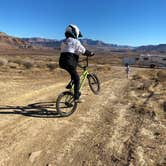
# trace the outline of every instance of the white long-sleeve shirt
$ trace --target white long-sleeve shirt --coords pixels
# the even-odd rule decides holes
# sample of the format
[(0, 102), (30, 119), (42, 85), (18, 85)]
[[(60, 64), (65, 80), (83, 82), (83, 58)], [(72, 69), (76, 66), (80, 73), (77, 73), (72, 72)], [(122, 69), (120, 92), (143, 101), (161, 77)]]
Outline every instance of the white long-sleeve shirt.
[(68, 38), (62, 42), (61, 47), (61, 53), (66, 52), (72, 53), (75, 54), (84, 54), (86, 50), (82, 44), (81, 44), (79, 40), (69, 37), (70, 38)]

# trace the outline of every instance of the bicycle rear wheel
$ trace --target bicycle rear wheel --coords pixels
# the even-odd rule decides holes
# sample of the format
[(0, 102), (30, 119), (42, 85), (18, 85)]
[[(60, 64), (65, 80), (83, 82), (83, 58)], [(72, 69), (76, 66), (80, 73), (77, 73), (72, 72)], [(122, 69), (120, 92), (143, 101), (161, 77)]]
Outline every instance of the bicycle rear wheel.
[(66, 92), (62, 92), (58, 97), (56, 103), (56, 108), (58, 113), (63, 117), (69, 116), (70, 115), (76, 110), (77, 106), (77, 104), (74, 99), (74, 95), (73, 93), (69, 91), (64, 91)]
[(91, 89), (93, 93), (97, 95), (99, 93), (100, 89), (100, 83), (98, 77), (95, 75), (97, 74), (91, 73), (89, 74), (88, 75), (88, 80), (90, 88)]

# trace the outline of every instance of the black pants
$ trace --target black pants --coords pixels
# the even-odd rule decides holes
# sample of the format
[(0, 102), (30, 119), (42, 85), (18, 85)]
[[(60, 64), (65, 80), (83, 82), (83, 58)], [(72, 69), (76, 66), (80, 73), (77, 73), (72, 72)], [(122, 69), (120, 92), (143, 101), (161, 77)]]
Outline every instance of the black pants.
[(76, 70), (77, 66), (78, 60), (76, 57), (69, 53), (62, 53), (60, 58), (59, 63), (60, 67), (64, 69), (69, 73), (74, 84), (74, 94), (76, 99), (79, 98), (79, 93), (80, 79), (78, 74)]
[(79, 90), (80, 80), (79, 76), (76, 70), (77, 69), (70, 68), (70, 67), (64, 70), (68, 71), (68, 73), (69, 73), (71, 77), (71, 81), (73, 81), (74, 85), (74, 94), (78, 95)]

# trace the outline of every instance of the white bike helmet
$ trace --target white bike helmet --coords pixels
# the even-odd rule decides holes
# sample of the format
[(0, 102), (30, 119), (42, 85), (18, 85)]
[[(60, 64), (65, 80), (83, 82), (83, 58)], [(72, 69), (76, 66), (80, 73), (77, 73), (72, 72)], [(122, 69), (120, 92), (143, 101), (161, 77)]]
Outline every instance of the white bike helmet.
[(71, 24), (66, 28), (65, 35), (67, 37), (73, 37), (77, 39), (77, 38), (82, 37), (82, 35), (79, 29), (76, 25)]

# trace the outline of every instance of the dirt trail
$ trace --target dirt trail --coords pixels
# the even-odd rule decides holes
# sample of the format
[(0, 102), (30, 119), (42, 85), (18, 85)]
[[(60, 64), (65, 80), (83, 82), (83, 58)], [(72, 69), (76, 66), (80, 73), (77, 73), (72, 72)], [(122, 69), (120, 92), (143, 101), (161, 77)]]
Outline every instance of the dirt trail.
[[(71, 116), (67, 118), (58, 118), (56, 112), (52, 117), (54, 118), (45, 118), (42, 113), (38, 116), (42, 118), (33, 117), (29, 114), (26, 113), (30, 111), (26, 105), (38, 102), (41, 102), (41, 107), (32, 108), (33, 111), (41, 111), (41, 109), (48, 109), (48, 107), (44, 107), (45, 102), (49, 102), (51, 108), (54, 108), (53, 101), (55, 101), (55, 95), (64, 90), (65, 82), (61, 83), (53, 84), (49, 82), (48, 86), (25, 90), (25, 95), (17, 93), (17, 95), (13, 97), (9, 97), (6, 103), (10, 103), (16, 106), (24, 106), (23, 109), (15, 107), (1, 109), (0, 116), (0, 165), (3, 166), (9, 165), (16, 166), (56, 166), (66, 166), (71, 165), (75, 166), (82, 165), (96, 165), (100, 166), (105, 165), (111, 166), (118, 165), (132, 165), (136, 166), (143, 165), (164, 165), (165, 161), (165, 141), (160, 145), (158, 141), (164, 140), (164, 132), (165, 122), (153, 117), (153, 113), (149, 112), (141, 112), (138, 107), (130, 98), (134, 96), (139, 98), (139, 96), (135, 90), (131, 90), (133, 87), (134, 81), (128, 80), (125, 77), (123, 68), (114, 67), (111, 72), (104, 75), (101, 77), (102, 82), (100, 95), (96, 96), (92, 94), (86, 86), (83, 92), (83, 98), (85, 99), (85, 103), (80, 104), (76, 112)], [(153, 147), (153, 159), (150, 155), (151, 147)], [(5, 101), (2, 100), (3, 107), (5, 107)], [(133, 74), (133, 75), (137, 73), (136, 69)], [(153, 142), (153, 146), (148, 143)], [(158, 132), (157, 136), (154, 135)]]

